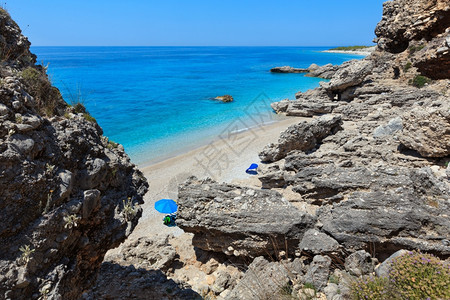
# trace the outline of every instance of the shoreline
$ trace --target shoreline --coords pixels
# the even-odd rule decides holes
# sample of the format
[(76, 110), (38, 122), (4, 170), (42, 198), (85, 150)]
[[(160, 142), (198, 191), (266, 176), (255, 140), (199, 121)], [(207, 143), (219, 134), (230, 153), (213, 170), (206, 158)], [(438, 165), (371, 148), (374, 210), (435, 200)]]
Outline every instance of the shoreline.
[(355, 50), (325, 50), (321, 52), (325, 53), (329, 53), (346, 54), (352, 54), (356, 55), (367, 56), (371, 54), (371, 53), (375, 51), (375, 46), (372, 47)]
[(154, 203), (160, 199), (165, 198), (177, 199), (178, 185), (191, 176), (195, 176), (200, 179), (211, 178), (219, 182), (225, 182), (237, 184), (244, 183), (250, 186), (261, 187), (260, 183), (256, 176), (245, 173), (246, 169), (253, 163), (261, 164), (258, 154), (267, 144), (277, 141), (281, 132), (285, 130), (290, 126), (312, 118), (296, 117), (285, 117), (285, 119), (239, 132), (230, 132), (225, 136), (219, 136), (210, 143), (156, 163), (146, 166), (138, 166), (149, 182), (149, 189), (144, 198), (143, 214), (136, 228), (127, 240), (135, 240), (141, 237), (152, 235), (156, 232), (163, 234), (179, 236), (184, 232), (177, 227), (168, 227), (162, 224), (163, 214), (157, 212), (154, 208)]
[[(286, 116), (276, 114), (272, 111), (267, 111), (267, 113), (256, 117), (262, 123), (260, 123), (253, 118), (243, 119), (241, 118), (231, 121), (226, 125), (221, 126), (216, 130), (212, 130), (206, 135), (200, 136), (200, 138), (193, 143), (188, 143), (175, 150), (171, 149), (168, 153), (147, 159), (144, 159), (136, 163), (137, 167), (142, 170), (152, 166), (177, 157), (182, 156), (187, 153), (194, 151), (223, 139), (225, 135), (236, 135), (250, 131), (277, 124), (291, 118)], [(138, 155), (141, 157), (147, 156), (148, 152), (147, 150), (146, 153)], [(246, 125), (244, 126), (238, 126), (240, 125)]]

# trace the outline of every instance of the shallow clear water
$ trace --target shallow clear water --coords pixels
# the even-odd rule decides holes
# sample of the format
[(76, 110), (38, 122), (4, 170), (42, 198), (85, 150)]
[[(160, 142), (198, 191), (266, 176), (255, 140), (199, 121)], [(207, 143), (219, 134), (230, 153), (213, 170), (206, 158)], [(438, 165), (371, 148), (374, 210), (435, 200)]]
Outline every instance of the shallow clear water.
[[(49, 73), (52, 81), (61, 91), (67, 102), (77, 100), (79, 92), (87, 109), (95, 117), (107, 136), (112, 140), (123, 144), (133, 161), (138, 164), (166, 157), (212, 139), (225, 130), (239, 130), (275, 120), (276, 116), (271, 113), (270, 103), (285, 98), (293, 99), (296, 92), (316, 87), (321, 79), (305, 77), (301, 74), (273, 74), (268, 71), (276, 66), (308, 67), (312, 62), (321, 65), (329, 63), (338, 64), (361, 56), (319, 52), (328, 48), (276, 47), (33, 47), (33, 52), (37, 54), (39, 62), (49, 63)], [(223, 94), (230, 94), (235, 98), (233, 103), (221, 103), (210, 99)]]

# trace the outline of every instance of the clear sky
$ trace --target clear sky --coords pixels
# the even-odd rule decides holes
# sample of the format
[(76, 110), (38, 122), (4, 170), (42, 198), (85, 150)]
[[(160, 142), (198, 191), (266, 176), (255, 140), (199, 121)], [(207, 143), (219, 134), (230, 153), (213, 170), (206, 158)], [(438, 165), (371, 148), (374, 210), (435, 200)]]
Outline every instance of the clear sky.
[(2, 0), (3, 4), (23, 30), (34, 46), (98, 45), (103, 46), (169, 46), (186, 45), (209, 46), (316, 46), (370, 45), (374, 37), (374, 28), (381, 18), (383, 0), (211, 0), (30, 0)]

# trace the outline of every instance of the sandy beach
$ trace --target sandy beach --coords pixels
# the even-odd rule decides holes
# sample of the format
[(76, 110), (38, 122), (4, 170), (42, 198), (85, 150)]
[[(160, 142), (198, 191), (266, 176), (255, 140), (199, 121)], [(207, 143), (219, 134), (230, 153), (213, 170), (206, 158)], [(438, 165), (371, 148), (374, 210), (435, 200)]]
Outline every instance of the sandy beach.
[(326, 50), (322, 52), (329, 53), (333, 53), (348, 54), (352, 54), (365, 56), (369, 55), (375, 50), (375, 46), (372, 47), (355, 50)]
[(145, 202), (142, 206), (143, 210), (143, 215), (129, 239), (132, 240), (157, 233), (172, 233), (176, 236), (183, 232), (177, 227), (165, 227), (162, 222), (163, 214), (157, 212), (154, 208), (154, 202), (162, 198), (168, 198), (177, 199), (177, 186), (190, 176), (201, 178), (209, 177), (220, 182), (236, 183), (245, 181), (247, 185), (259, 186), (260, 182), (256, 177), (245, 173), (246, 168), (252, 163), (260, 163), (258, 154), (267, 144), (277, 141), (281, 132), (291, 125), (298, 123), (309, 118), (289, 117), (283, 120), (277, 121), (271, 124), (257, 127), (241, 132), (224, 132), (215, 141), (183, 154), (152, 165), (141, 168), (149, 183), (149, 190), (144, 198)]

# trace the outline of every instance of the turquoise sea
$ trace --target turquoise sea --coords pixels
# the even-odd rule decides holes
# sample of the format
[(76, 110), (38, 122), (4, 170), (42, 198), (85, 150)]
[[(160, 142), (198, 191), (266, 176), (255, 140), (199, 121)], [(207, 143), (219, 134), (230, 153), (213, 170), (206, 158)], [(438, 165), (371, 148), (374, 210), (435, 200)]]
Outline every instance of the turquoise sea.
[[(320, 52), (329, 48), (293, 47), (33, 47), (32, 51), (38, 55), (38, 62), (49, 63), (48, 71), (53, 84), (59, 88), (68, 103), (81, 98), (88, 110), (111, 140), (123, 144), (134, 163), (142, 164), (163, 159), (210, 141), (223, 132), (237, 131), (275, 121), (278, 117), (271, 113), (270, 103), (287, 98), (294, 99), (295, 93), (316, 87), (322, 79), (305, 77), (301, 74), (273, 74), (268, 71), (276, 66), (308, 67), (312, 62), (321, 65), (329, 63), (338, 64), (361, 56)], [(230, 94), (235, 98), (233, 103), (221, 103), (210, 99), (223, 94)]]

